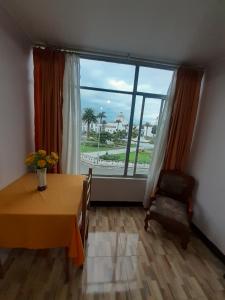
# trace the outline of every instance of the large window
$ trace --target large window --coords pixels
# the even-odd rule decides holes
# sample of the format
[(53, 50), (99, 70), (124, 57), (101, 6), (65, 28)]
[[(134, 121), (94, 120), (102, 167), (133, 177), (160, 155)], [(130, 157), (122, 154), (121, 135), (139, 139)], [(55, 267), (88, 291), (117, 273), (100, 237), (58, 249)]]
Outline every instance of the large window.
[(152, 155), (156, 139), (158, 124), (166, 97), (167, 91), (172, 78), (173, 71), (153, 68), (135, 65), (116, 63), (82, 58), (80, 61), (81, 69), (81, 101), (82, 119), (81, 160), (81, 172), (86, 174), (89, 167), (92, 167), (95, 175), (114, 176), (145, 176), (151, 164)]

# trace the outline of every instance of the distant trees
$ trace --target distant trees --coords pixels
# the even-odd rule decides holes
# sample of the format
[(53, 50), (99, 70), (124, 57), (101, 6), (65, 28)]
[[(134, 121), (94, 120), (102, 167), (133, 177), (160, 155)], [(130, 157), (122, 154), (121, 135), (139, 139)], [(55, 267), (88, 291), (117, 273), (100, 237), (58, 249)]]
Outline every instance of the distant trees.
[(113, 139), (116, 140), (125, 139), (127, 135), (126, 130), (119, 130), (113, 133)]
[(112, 141), (113, 141), (115, 145), (122, 144), (124, 143), (124, 139), (126, 138), (127, 134), (125, 130), (119, 130), (115, 132), (112, 135)]
[(97, 118), (95, 114), (93, 109), (91, 108), (86, 108), (84, 111), (82, 118), (82, 119), (87, 125), (87, 137), (89, 137), (90, 129), (90, 124), (93, 123), (97, 123)]
[(136, 138), (138, 135), (138, 129), (135, 127), (133, 127), (132, 134), (132, 138)]
[(108, 132), (101, 132), (99, 139), (100, 139), (100, 143), (102, 144), (106, 144), (107, 141), (111, 141), (112, 137), (112, 134)]

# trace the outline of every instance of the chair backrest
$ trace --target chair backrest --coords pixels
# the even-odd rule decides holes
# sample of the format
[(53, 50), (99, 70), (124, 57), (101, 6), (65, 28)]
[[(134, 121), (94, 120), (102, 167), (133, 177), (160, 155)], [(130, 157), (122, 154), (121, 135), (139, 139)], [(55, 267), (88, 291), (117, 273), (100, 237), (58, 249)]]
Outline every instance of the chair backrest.
[(85, 240), (85, 238), (88, 222), (87, 217), (87, 210), (89, 209), (90, 205), (91, 192), (92, 176), (92, 170), (93, 169), (89, 168), (89, 172), (86, 179), (83, 182), (83, 190), (82, 209), (82, 219), (80, 231), (81, 231), (81, 236), (83, 244), (84, 244)]
[(86, 195), (87, 196), (86, 199), (87, 204), (86, 205), (88, 210), (90, 207), (91, 192), (92, 182), (92, 168), (89, 168), (89, 172), (87, 178), (84, 182), (85, 185)]
[(168, 171), (162, 170), (159, 177), (157, 188), (158, 188), (157, 193), (158, 194), (164, 195), (175, 199), (184, 202), (186, 202), (189, 197), (191, 196), (195, 183), (195, 181), (193, 177), (185, 174), (179, 171)]

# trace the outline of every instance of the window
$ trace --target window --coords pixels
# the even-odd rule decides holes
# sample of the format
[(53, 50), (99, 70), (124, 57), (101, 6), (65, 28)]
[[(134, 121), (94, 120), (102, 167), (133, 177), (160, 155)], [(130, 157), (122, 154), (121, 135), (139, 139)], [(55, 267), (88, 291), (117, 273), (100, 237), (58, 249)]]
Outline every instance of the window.
[(81, 146), (81, 172), (86, 174), (89, 167), (92, 167), (95, 175), (112, 176), (146, 176), (151, 162), (156, 136), (158, 124), (168, 89), (174, 71), (133, 65), (81, 58), (80, 62), (81, 68), (81, 76), (80, 80), (81, 88), (82, 131)]

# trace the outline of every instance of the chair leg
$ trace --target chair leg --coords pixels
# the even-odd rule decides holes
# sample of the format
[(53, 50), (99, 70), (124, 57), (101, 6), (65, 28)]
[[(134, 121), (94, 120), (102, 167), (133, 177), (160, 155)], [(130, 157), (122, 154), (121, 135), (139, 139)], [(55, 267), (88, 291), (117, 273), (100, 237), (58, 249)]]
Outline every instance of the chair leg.
[(63, 249), (65, 250), (65, 280), (66, 284), (70, 279), (69, 268), (69, 263), (68, 250), (67, 248)]
[(89, 221), (88, 219), (87, 224), (85, 236), (86, 241), (88, 237), (89, 227)]
[(148, 229), (150, 217), (150, 213), (151, 212), (147, 211), (146, 216), (144, 221), (145, 223), (144, 228), (146, 232)]

